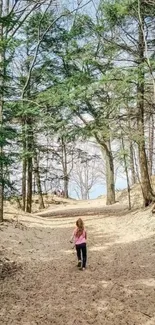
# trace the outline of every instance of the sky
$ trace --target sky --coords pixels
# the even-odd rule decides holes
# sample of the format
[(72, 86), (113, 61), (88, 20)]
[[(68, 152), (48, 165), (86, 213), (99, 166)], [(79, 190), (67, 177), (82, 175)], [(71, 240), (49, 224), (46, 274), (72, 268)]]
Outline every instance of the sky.
[[(92, 1), (86, 0), (62, 0), (61, 2), (61, 6), (64, 7), (66, 7), (71, 10), (75, 10), (78, 6), (78, 4), (82, 7), (84, 7), (81, 9), (83, 13), (86, 13), (91, 15), (92, 17), (95, 16), (95, 12), (98, 5), (100, 1), (101, 0), (90, 0)], [(59, 1), (60, 3), (60, 0)]]
[[(95, 185), (90, 193), (90, 199), (95, 199), (102, 195), (106, 195), (106, 185), (96, 184), (98, 185)], [(116, 180), (115, 189), (118, 190), (123, 190), (123, 189), (127, 188), (127, 184), (125, 179), (124, 177), (120, 177)], [(74, 191), (73, 189), (74, 188), (70, 189), (69, 194), (70, 197), (77, 199), (77, 196)]]
[[(94, 187), (91, 193), (90, 194), (90, 199), (94, 199), (100, 196), (101, 195), (106, 195), (106, 186), (104, 185), (98, 185), (94, 186)], [(122, 190), (126, 188), (127, 186), (126, 180), (123, 178), (119, 178), (116, 182), (115, 186), (116, 190)]]

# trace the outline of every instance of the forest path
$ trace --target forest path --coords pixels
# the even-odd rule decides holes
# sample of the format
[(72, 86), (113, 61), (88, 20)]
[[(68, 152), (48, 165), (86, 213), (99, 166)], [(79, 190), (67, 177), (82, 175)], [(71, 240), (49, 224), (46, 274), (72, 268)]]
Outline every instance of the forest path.
[(107, 216), (114, 215), (118, 215), (120, 216), (125, 214), (128, 213), (128, 206), (124, 204), (124, 205), (119, 203), (119, 202), (112, 205), (107, 206), (105, 203), (105, 200), (101, 199), (95, 199), (97, 200), (76, 201), (70, 202), (68, 205), (68, 202), (60, 205), (52, 206), (51, 206), (47, 209), (37, 213), (35, 215), (42, 217), (72, 217), (95, 215), (102, 215)]
[(75, 224), (75, 217), (47, 218), (22, 216), (19, 220), (11, 223), (5, 223), (0, 229), (0, 243), (1, 247), (0, 264), (1, 277), (0, 282), (0, 299), (1, 303), (0, 314), (0, 325), (44, 325), (48, 324), (57, 325), (86, 325), (90, 324), (99, 325), (155, 325), (155, 319), (155, 243), (155, 219), (147, 210), (143, 212), (127, 214), (123, 216), (117, 214), (89, 216), (83, 217), (88, 231), (88, 268), (83, 273), (76, 268), (76, 254), (69, 243), (69, 239)]

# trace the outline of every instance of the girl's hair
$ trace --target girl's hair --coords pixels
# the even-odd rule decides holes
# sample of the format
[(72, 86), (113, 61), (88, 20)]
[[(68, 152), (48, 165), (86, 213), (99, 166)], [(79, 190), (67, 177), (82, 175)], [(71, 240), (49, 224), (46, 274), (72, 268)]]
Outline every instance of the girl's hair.
[(76, 234), (76, 235), (78, 238), (83, 234), (84, 228), (84, 223), (82, 219), (80, 217), (76, 222), (77, 229)]

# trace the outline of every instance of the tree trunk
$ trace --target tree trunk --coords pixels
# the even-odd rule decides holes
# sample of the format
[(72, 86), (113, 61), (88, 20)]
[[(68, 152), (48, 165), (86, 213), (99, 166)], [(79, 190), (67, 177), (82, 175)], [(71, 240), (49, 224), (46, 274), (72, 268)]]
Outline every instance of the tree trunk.
[(131, 178), (131, 185), (134, 185), (136, 182), (136, 173), (135, 169), (134, 158), (133, 145), (132, 140), (129, 140), (130, 156), (130, 162)]
[(26, 205), (26, 180), (27, 164), (26, 158), (27, 157), (23, 158), (22, 174), (22, 199), (23, 203), (22, 206), (22, 210), (25, 211)]
[(67, 198), (68, 198), (69, 194), (68, 196), (68, 184), (69, 182), (68, 177), (66, 174), (64, 177), (64, 197)]
[(32, 180), (33, 164), (32, 160), (33, 154), (33, 131), (32, 120), (31, 118), (27, 118), (27, 149), (28, 153), (27, 162), (27, 204), (26, 211), (29, 213), (31, 213), (32, 207)]
[(126, 176), (127, 184), (128, 198), (128, 202), (129, 210), (131, 210), (131, 191), (130, 186), (129, 175), (128, 170), (126, 157), (125, 152), (125, 147), (124, 143), (123, 134), (121, 138), (122, 143), (122, 147), (123, 151), (124, 155), (123, 153), (124, 167)]
[(63, 172), (64, 188), (64, 197), (67, 198), (68, 198), (68, 191), (69, 179), (68, 175), (67, 156), (66, 145), (64, 140), (62, 136), (61, 138), (62, 152), (62, 162)]
[[(36, 181), (35, 176), (34, 174), (33, 183), (33, 194), (36, 194), (37, 193), (36, 188)], [(35, 163), (34, 164), (35, 166)]]
[(113, 157), (111, 149), (111, 145), (110, 140), (105, 144), (105, 142), (103, 147), (101, 144), (101, 150), (103, 155), (106, 160), (106, 180), (107, 198), (106, 203), (107, 205), (111, 205), (115, 203), (115, 189), (114, 172), (114, 168)]
[(26, 134), (26, 121), (24, 117), (23, 121), (22, 130), (22, 139), (23, 149), (23, 153), (22, 170), (22, 202), (23, 202), (22, 206), (22, 210), (25, 211), (26, 207), (26, 183), (27, 167), (27, 155), (26, 150), (27, 152)]
[(130, 163), (131, 179), (131, 185), (134, 185), (136, 182), (136, 173), (135, 169), (134, 156), (134, 151), (132, 137), (132, 133), (133, 131), (131, 125), (132, 125), (131, 122), (132, 124), (131, 117), (131, 111), (129, 106), (128, 111), (128, 120), (129, 136), (129, 142), (130, 158)]
[[(1, 47), (0, 56), (0, 133), (4, 132), (3, 131), (3, 82), (4, 84), (3, 75), (4, 60), (3, 51)], [(0, 145), (0, 222), (3, 222), (3, 206), (4, 193), (4, 189), (3, 170), (3, 144), (1, 141)], [(3, 37), (3, 24), (4, 23), (0, 22), (0, 39), (1, 45), (2, 47)], [(3, 1), (1, 0), (0, 1), (0, 17), (2, 17), (3, 5)], [(0, 138), (2, 139), (2, 137)], [(2, 141), (4, 140), (0, 140)]]
[(153, 170), (153, 159), (154, 143), (154, 118), (153, 114), (150, 115), (149, 124), (149, 150), (148, 155), (149, 167), (148, 165), (149, 169), (149, 175), (152, 176)]
[(37, 153), (35, 153), (34, 156), (34, 171), (36, 183), (38, 191), (39, 201), (39, 209), (43, 209), (45, 208), (42, 192), (41, 182), (40, 178), (39, 165), (37, 155)]
[[(139, 27), (139, 39), (138, 46), (139, 62), (139, 66), (138, 64), (139, 71), (137, 89), (137, 121), (139, 136), (138, 144), (139, 154), (139, 162), (140, 166), (141, 182), (142, 190), (144, 202), (145, 207), (149, 205), (154, 199), (154, 195), (151, 186), (148, 170), (148, 166), (146, 153), (145, 142), (144, 121), (144, 81), (145, 77), (144, 72), (144, 55), (145, 47), (143, 31), (144, 29), (144, 22), (143, 7), (141, 10), (142, 18), (141, 16), (142, 22)], [(143, 3), (141, 0), (141, 4)]]

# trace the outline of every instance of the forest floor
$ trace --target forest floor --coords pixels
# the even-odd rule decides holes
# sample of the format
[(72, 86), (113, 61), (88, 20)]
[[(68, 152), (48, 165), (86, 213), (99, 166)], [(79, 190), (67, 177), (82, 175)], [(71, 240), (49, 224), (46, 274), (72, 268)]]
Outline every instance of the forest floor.
[[(87, 201), (87, 206), (82, 203), (73, 208), (74, 202), (59, 208), (47, 209), (47, 214), (42, 212), (40, 216), (34, 215), (30, 216), (22, 214), (14, 215), (0, 226), (0, 325), (44, 325), (48, 324), (57, 325), (86, 325), (90, 324), (99, 325), (155, 325), (155, 217), (151, 215), (150, 209), (128, 213), (124, 206), (117, 204), (110, 208), (103, 207), (100, 199), (94, 203)], [(76, 253), (69, 243), (69, 239), (74, 228), (77, 207), (81, 211), (88, 233), (88, 265), (86, 271), (80, 272), (76, 266)], [(61, 212), (55, 217), (50, 215), (54, 209)], [(95, 211), (95, 205), (99, 210)]]

